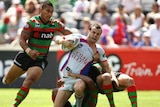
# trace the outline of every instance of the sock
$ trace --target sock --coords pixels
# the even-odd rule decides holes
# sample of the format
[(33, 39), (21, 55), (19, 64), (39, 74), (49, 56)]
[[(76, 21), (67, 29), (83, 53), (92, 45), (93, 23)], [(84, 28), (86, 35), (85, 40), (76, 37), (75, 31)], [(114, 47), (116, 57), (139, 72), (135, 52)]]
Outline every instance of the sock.
[(82, 103), (82, 107), (96, 107), (98, 96), (98, 91), (96, 90), (88, 90), (85, 92), (85, 96)]
[(22, 86), (17, 94), (15, 101), (13, 105), (14, 107), (18, 107), (18, 106), (25, 98), (28, 94), (29, 92), (29, 88), (26, 88)]
[(76, 107), (81, 107), (82, 106), (82, 102), (84, 97), (84, 95), (79, 96), (75, 94), (76, 102)]
[(53, 104), (55, 100), (55, 96), (53, 95), (52, 95), (52, 100)]
[(2, 80), (3, 85), (4, 84), (8, 84), (6, 83), (6, 79), (5, 76)]
[(137, 107), (137, 96), (136, 87), (135, 86), (131, 86), (127, 88), (128, 94), (128, 96), (131, 102), (132, 106), (133, 107)]
[(108, 85), (102, 85), (103, 90), (107, 97), (109, 101), (110, 107), (115, 107), (113, 96), (113, 89), (112, 84)]

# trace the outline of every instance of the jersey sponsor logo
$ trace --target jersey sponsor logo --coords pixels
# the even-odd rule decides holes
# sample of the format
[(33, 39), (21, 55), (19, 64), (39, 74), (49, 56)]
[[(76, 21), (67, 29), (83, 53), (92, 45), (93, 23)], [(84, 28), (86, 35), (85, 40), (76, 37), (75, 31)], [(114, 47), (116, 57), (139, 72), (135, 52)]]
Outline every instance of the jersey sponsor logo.
[(51, 39), (53, 38), (53, 34), (51, 32), (49, 33), (44, 32), (46, 33), (42, 32), (38, 33), (40, 32), (34, 32), (34, 38), (43, 39), (48, 39), (46, 40)]
[(51, 39), (53, 36), (53, 34), (51, 33), (41, 33), (41, 38), (47, 39)]

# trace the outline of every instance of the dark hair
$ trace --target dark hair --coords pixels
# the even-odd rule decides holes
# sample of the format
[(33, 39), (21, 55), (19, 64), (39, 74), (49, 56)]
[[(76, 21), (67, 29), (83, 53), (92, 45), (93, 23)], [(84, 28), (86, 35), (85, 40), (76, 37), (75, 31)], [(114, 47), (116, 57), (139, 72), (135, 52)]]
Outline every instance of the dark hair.
[(45, 7), (50, 6), (54, 8), (53, 4), (51, 2), (47, 1), (42, 4), (42, 9), (47, 8)]

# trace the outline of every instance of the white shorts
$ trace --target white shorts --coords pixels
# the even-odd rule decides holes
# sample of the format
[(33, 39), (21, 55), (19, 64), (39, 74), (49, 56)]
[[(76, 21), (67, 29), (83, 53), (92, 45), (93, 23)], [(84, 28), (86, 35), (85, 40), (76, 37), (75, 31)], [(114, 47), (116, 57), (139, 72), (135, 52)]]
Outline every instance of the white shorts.
[(70, 77), (66, 77), (68, 78), (62, 78), (63, 82), (64, 80), (64, 85), (58, 89), (61, 90), (65, 90), (72, 91), (73, 93), (74, 89), (74, 84), (79, 80), (81, 79), (77, 79)]

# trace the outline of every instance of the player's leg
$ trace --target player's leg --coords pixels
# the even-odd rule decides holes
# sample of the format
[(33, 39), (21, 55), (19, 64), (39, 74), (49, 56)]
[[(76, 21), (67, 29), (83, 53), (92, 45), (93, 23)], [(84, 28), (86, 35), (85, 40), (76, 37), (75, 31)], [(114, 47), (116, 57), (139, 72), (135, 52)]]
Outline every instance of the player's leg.
[(134, 81), (135, 80), (131, 77), (125, 74), (120, 74), (117, 78), (120, 86), (125, 87), (126, 87), (128, 92), (128, 96), (131, 102), (132, 107), (138, 107), (137, 100), (137, 94), (136, 87)]
[(36, 67), (32, 67), (28, 69), (26, 78), (25, 79), (20, 89), (17, 94), (16, 99), (15, 97), (15, 101), (13, 105), (14, 107), (18, 107), (19, 104), (25, 99), (29, 92), (29, 90), (32, 84), (34, 83), (39, 79), (43, 72), (42, 68), (41, 68), (37, 66)]
[[(12, 83), (19, 77), (24, 73), (26, 72), (24, 71), (28, 70), (26, 68), (29, 56), (28, 56), (24, 53), (23, 52), (19, 52), (14, 59), (14, 62), (11, 66), (9, 70), (5, 76), (4, 75), (3, 81), (2, 79), (3, 84), (11, 84)], [(26, 66), (23, 66), (24, 65)]]
[(85, 91), (85, 95), (82, 105), (82, 107), (96, 107), (98, 98), (98, 89), (96, 85), (96, 79), (98, 75), (99, 77), (100, 73), (99, 69), (95, 66), (92, 65), (90, 68), (88, 75), (90, 77), (90, 81), (85, 81), (87, 88)]
[(97, 103), (98, 95), (98, 90), (91, 90), (87, 89), (86, 91), (85, 89), (85, 96), (82, 103), (82, 107), (96, 107)]
[(11, 84), (12, 83), (19, 77), (24, 73), (26, 72), (24, 71), (19, 67), (17, 65), (13, 64), (10, 68), (6, 75), (3, 77), (2, 82), (4, 84)]
[[(52, 91), (52, 102), (54, 103), (58, 90), (58, 88), (54, 88)], [(68, 101), (67, 102), (64, 107), (72, 107), (71, 103)]]
[(109, 101), (110, 107), (115, 107), (115, 105), (113, 95), (113, 90), (111, 78), (110, 74), (106, 73), (102, 74), (97, 77), (97, 83), (99, 86), (104, 92), (104, 95), (105, 93)]
[(52, 95), (51, 98), (53, 103), (54, 103), (58, 90), (58, 88), (54, 88), (52, 91)]
[(65, 107), (65, 105), (72, 94), (72, 92), (71, 91), (63, 90), (58, 90), (54, 103), (54, 107)]
[(81, 107), (82, 106), (82, 102), (84, 97), (84, 92), (86, 88), (85, 82), (82, 80), (80, 79), (75, 83), (74, 87), (76, 102), (76, 107)]

